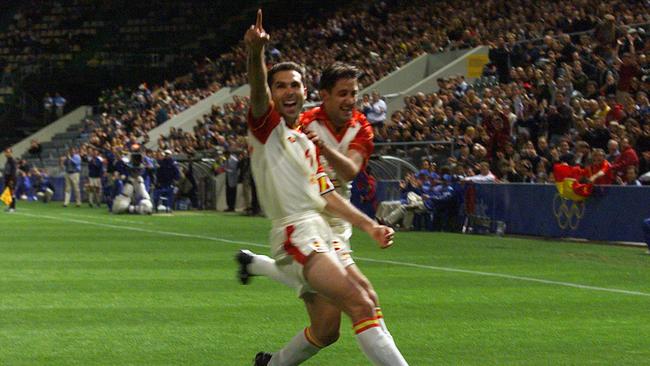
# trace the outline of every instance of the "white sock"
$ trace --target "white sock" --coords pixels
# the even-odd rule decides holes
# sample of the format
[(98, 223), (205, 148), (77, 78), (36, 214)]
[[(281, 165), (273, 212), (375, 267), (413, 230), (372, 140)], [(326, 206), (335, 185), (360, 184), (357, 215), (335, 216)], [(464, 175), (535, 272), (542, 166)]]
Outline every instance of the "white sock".
[(288, 344), (278, 352), (273, 354), (268, 366), (289, 366), (298, 365), (315, 355), (321, 348), (313, 344), (308, 339), (308, 335), (311, 339), (309, 328), (300, 331), (300, 332), (290, 340)]
[(356, 322), (353, 328), (355, 331), (357, 340), (362, 350), (368, 359), (376, 366), (409, 366), (397, 348), (392, 338), (382, 330), (379, 320), (374, 317), (369, 319)]
[(392, 339), (392, 335), (391, 334), (387, 328), (386, 324), (384, 320), (383, 314), (380, 307), (376, 307), (375, 310), (376, 316), (382, 330)]
[(275, 260), (265, 255), (254, 254), (252, 262), (247, 267), (249, 273), (268, 277), (285, 285), (293, 289), (297, 289), (301, 284), (293, 278), (288, 276), (283, 272), (278, 269)]

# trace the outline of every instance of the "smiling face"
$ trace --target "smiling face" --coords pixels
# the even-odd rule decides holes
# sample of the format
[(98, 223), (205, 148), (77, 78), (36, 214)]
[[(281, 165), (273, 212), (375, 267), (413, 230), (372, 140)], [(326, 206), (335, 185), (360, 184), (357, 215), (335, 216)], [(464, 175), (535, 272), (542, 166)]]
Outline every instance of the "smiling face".
[(271, 93), (271, 97), (278, 112), (288, 123), (293, 124), (297, 119), (302, 109), (306, 93), (301, 74), (293, 70), (277, 71), (273, 76), (272, 82), (270, 86)]
[(324, 109), (327, 115), (335, 126), (339, 127), (345, 125), (352, 117), (359, 89), (358, 83), (355, 78), (350, 78), (346, 79), (339, 79), (330, 90), (320, 90)]
[(605, 156), (603, 152), (599, 149), (595, 149), (593, 153), (592, 154), (592, 159), (593, 165), (598, 165), (602, 164), (605, 158)]

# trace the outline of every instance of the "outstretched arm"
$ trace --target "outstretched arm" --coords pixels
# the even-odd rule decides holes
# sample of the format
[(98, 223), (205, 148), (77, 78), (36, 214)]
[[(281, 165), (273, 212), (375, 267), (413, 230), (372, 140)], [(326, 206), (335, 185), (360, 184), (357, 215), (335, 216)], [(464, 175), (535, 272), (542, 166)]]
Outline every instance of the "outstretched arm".
[(383, 249), (392, 246), (394, 233), (393, 229), (376, 223), (367, 216), (357, 209), (349, 202), (345, 200), (334, 190), (322, 196), (326, 201), (326, 210), (343, 219), (349, 222), (354, 226), (368, 233), (378, 244)]
[(269, 34), (264, 31), (262, 24), (262, 10), (258, 9), (256, 23), (249, 28), (245, 35), (244, 40), (248, 50), (247, 67), (250, 89), (252, 117), (255, 119), (262, 117), (268, 110), (270, 103), (270, 91), (268, 88), (266, 80), (267, 76), (267, 71), (264, 59), (264, 49), (270, 38)]

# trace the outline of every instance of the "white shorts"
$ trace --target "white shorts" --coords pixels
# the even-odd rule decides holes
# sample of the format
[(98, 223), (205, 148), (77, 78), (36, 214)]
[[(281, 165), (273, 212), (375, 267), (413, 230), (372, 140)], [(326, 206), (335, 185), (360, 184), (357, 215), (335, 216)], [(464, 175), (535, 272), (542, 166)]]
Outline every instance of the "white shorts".
[(279, 223), (275, 221), (270, 234), (271, 252), (272, 256), (276, 261), (278, 269), (296, 280), (301, 284), (298, 289), (298, 295), (301, 296), (309, 292), (315, 292), (307, 282), (303, 273), (304, 266), (309, 256), (314, 252), (335, 254), (330, 245), (332, 237), (332, 233), (327, 223), (320, 214), (311, 213), (295, 220), (288, 220)]
[(351, 255), (352, 252), (350, 243), (350, 239), (352, 235), (352, 227), (350, 223), (336, 218), (329, 218), (328, 222), (333, 233), (332, 242), (332, 246), (340, 261), (344, 268), (346, 268), (355, 263)]

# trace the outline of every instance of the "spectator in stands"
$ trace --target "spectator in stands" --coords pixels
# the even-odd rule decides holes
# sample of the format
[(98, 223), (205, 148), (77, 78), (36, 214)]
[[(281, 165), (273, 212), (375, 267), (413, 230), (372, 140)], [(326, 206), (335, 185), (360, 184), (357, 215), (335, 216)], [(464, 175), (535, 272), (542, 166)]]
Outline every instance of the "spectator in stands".
[(456, 193), (451, 184), (451, 175), (445, 174), (442, 178), (438, 180), (428, 200), (425, 204), (430, 212), (432, 221), (431, 226), (432, 230), (451, 231), (451, 224), (457, 213), (458, 208), (457, 206)]
[(548, 131), (551, 145), (557, 144), (561, 139), (566, 137), (574, 123), (572, 109), (566, 104), (564, 95), (558, 94), (556, 97), (556, 101), (555, 105), (550, 105), (547, 118), (548, 126)]
[(230, 151), (226, 151), (226, 160), (224, 165), (226, 177), (226, 190), (227, 208), (226, 212), (234, 212), (235, 210), (237, 191), (237, 187), (239, 179), (239, 160), (236, 153)]
[(577, 141), (575, 145), (575, 153), (574, 164), (584, 167), (588, 166), (591, 162), (591, 149), (590, 144), (585, 141)]
[(43, 151), (41, 144), (36, 139), (32, 139), (30, 142), (30, 148), (28, 149), (28, 153), (33, 157), (38, 158), (42, 165), (43, 162), (42, 157), (42, 149)]
[(504, 177), (502, 177), (503, 181), (514, 183), (534, 183), (536, 177), (532, 168), (532, 164), (527, 160), (517, 160), (519, 161), (510, 160), (510, 165), (508, 170)]
[(367, 117), (370, 112), (371, 114), (372, 109), (372, 105), (370, 101), (370, 95), (368, 94), (364, 94), (361, 99), (360, 104), (357, 108)]
[[(158, 160), (158, 168), (156, 171), (156, 184), (153, 196), (154, 202), (154, 208), (158, 211), (171, 211), (174, 207), (175, 184), (180, 180), (180, 172), (177, 164), (174, 160), (171, 150), (168, 149), (163, 152), (162, 158)], [(160, 202), (163, 197), (165, 198), (164, 204)]]
[(242, 157), (239, 163), (239, 167), (240, 175), (239, 180), (242, 185), (242, 194), (245, 205), (245, 214), (253, 216), (260, 214), (260, 209), (255, 182), (252, 175), (250, 156), (247, 149), (242, 150)]
[(474, 175), (465, 177), (465, 180), (477, 183), (496, 183), (497, 181), (496, 177), (490, 170), (490, 164), (487, 162), (480, 162), (480, 169), (479, 174)]
[(632, 166), (638, 168), (639, 163), (639, 159), (637, 153), (631, 145), (628, 138), (624, 137), (620, 140), (621, 153), (611, 166), (611, 168), (615, 175), (622, 176), (625, 174), (625, 170), (628, 166)]
[(55, 192), (55, 188), (51, 182), (47, 173), (46, 170), (40, 170), (37, 168), (33, 168), (33, 175), (32, 173), (33, 181), (33, 185), (36, 192), (36, 196), (44, 203), (48, 203), (52, 198)]
[(118, 195), (122, 193), (124, 186), (124, 182), (121, 176), (119, 171), (115, 170), (112, 174), (107, 181), (108, 183), (106, 186), (108, 193), (107, 205), (109, 212), (113, 213), (113, 203)]
[(74, 192), (77, 207), (81, 207), (81, 195), (79, 183), (80, 183), (81, 161), (81, 157), (77, 148), (70, 148), (64, 157), (61, 158), (60, 163), (65, 173), (65, 190), (63, 207), (67, 207), (70, 201), (72, 190)]
[(414, 226), (414, 218), (416, 214), (421, 214), (426, 212), (426, 208), (422, 196), (422, 181), (416, 178), (410, 171), (399, 184), (400, 190), (400, 199), (397, 201), (383, 201), (379, 206), (376, 213), (377, 220), (381, 223), (388, 225), (394, 228), (402, 228), (405, 230), (412, 230)]
[(625, 174), (623, 178), (619, 177), (616, 177), (616, 180), (617, 184), (629, 186), (640, 186), (642, 185), (640, 181), (638, 179), (637, 170), (635, 166), (628, 166), (625, 170)]
[(508, 83), (510, 80), (510, 69), (512, 65), (512, 61), (511, 58), (512, 52), (509, 45), (508, 45), (503, 37), (498, 37), (496, 42), (489, 42), (490, 49), (489, 52), (489, 57), (490, 61), (496, 68), (499, 80), (502, 83)]
[(567, 140), (563, 140), (559, 143), (559, 147), (558, 151), (559, 155), (559, 160), (560, 162), (564, 162), (570, 165), (574, 165), (575, 163), (575, 154), (571, 151), (569, 143)]
[(368, 121), (374, 126), (383, 126), (386, 120), (387, 114), (387, 105), (385, 101), (381, 98), (378, 91), (373, 91), (372, 93), (371, 108), (367, 115)]
[(639, 162), (639, 170), (638, 170), (640, 175), (643, 175), (649, 172), (650, 172), (650, 150), (648, 150), (642, 152), (640, 161)]
[(608, 142), (607, 146), (608, 152), (606, 159), (608, 162), (613, 163), (620, 155), (619, 146), (617, 141), (611, 138)]
[(64, 109), (67, 102), (68, 101), (57, 92), (54, 97), (53, 100), (54, 105), (56, 110), (56, 114), (57, 118), (61, 118), (62, 117), (64, 113)]
[(181, 171), (180, 178), (178, 182), (178, 191), (176, 197), (177, 206), (179, 206), (181, 201), (185, 200), (189, 200), (192, 207), (197, 207), (197, 184), (195, 180), (193, 175), (192, 162), (190, 161), (187, 168), (183, 168)]
[(86, 190), (88, 198), (88, 202), (90, 207), (100, 206), (102, 201), (102, 184), (101, 180), (104, 174), (104, 160), (95, 148), (89, 147), (85, 156), (84, 154), (84, 159), (87, 163), (88, 167), (88, 181), (86, 186)]
[(593, 183), (597, 185), (612, 185), (615, 181), (615, 175), (609, 163), (605, 158), (606, 155), (603, 149), (594, 149), (592, 153), (592, 164), (587, 168), (588, 180)]

